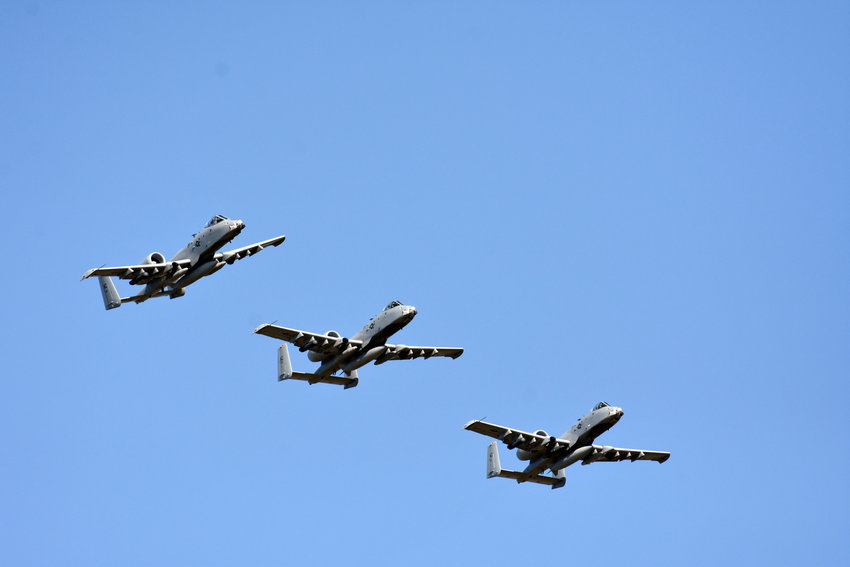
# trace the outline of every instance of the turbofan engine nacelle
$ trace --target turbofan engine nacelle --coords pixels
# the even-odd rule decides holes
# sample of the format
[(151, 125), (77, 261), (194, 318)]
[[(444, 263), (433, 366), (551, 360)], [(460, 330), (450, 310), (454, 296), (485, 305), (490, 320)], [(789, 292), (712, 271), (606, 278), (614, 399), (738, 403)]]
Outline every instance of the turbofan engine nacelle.
[(165, 263), (166, 260), (162, 254), (158, 252), (153, 252), (144, 258), (140, 263), (141, 265), (150, 264), (158, 264)]
[[(327, 353), (323, 353), (311, 350), (308, 353), (308, 359), (313, 362), (320, 362), (327, 358)], [(325, 333), (329, 337), (339, 338), (340, 334), (334, 330), (330, 330)]]
[[(152, 279), (161, 275), (163, 268), (148, 268), (150, 269), (140, 271), (130, 280), (130, 284), (133, 285), (148, 284)], [(153, 252), (144, 258), (139, 264), (143, 265), (160, 264), (165, 263), (165, 259), (161, 253)]]
[[(525, 461), (530, 460), (538, 454), (535, 446), (535, 451), (527, 451), (522, 449), (518, 449), (516, 454), (518, 459)], [(548, 439), (549, 437), (548, 433), (543, 430), (538, 430), (533, 433), (537, 436), (541, 436)], [(545, 445), (541, 444), (537, 447), (542, 447)]]

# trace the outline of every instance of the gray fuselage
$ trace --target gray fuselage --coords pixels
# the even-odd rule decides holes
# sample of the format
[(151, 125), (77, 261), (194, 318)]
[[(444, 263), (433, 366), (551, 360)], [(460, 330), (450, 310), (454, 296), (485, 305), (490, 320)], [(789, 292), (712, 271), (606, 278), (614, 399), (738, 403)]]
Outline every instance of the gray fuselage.
[(623, 409), (600, 402), (593, 410), (578, 420), (576, 424), (558, 438), (569, 442), (568, 449), (549, 454), (542, 450), (530, 451), (517, 450), (517, 459), (532, 461), (523, 473), (536, 474), (541, 470), (548, 468), (554, 472), (570, 465), (585, 457), (594, 441), (598, 437), (616, 424), (623, 415)]
[(605, 406), (594, 410), (579, 419), (576, 424), (559, 437), (570, 442), (572, 448), (578, 448), (592, 444), (594, 440), (615, 425), (623, 415), (623, 410), (618, 407), (606, 405)]
[(415, 307), (394, 301), (380, 313), (371, 319), (364, 327), (350, 338), (356, 341), (362, 341), (362, 346), (351, 345), (342, 353), (324, 358), (319, 353), (311, 352), (310, 360), (323, 362), (314, 374), (320, 376), (328, 376), (337, 371), (341, 371), (347, 374), (377, 359), (387, 350), (384, 345), (389, 338), (409, 323), (415, 316), (417, 312)]
[(222, 268), (225, 264), (214, 259), (216, 252), (231, 241), (242, 231), (245, 226), (241, 220), (228, 218), (218, 215), (212, 218), (201, 231), (193, 235), (192, 240), (174, 255), (169, 262), (174, 262), (187, 259), (192, 263), (187, 267), (164, 276), (145, 282), (146, 286), (141, 295), (149, 296), (167, 287), (175, 295), (183, 295), (183, 288), (203, 277), (211, 274)]

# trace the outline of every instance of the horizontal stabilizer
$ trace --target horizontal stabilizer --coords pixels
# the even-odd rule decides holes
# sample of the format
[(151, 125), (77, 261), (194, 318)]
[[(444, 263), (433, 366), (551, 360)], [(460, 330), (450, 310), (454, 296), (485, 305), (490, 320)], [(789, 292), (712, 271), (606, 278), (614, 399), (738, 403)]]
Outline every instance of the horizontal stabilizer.
[(126, 297), (120, 297), (110, 276), (98, 276), (98, 279), (102, 294), (105, 307), (108, 310), (119, 307), (125, 303), (141, 303), (153, 297), (160, 297), (172, 293), (161, 290), (149, 295), (143, 294)]
[(283, 343), (279, 348), (278, 353), (278, 381), (292, 379), (306, 381), (311, 384), (318, 383), (327, 383), (341, 385), (346, 389), (355, 387), (358, 383), (358, 378), (356, 370), (342, 376), (319, 376), (315, 374), (294, 371), (293, 372), (287, 344)]
[(527, 475), (521, 472), (502, 469), (498, 475), (499, 477), (515, 479), (519, 483), (528, 482), (547, 485), (551, 486), (553, 489), (563, 487), (565, 484), (565, 478), (552, 477), (543, 475)]
[(529, 482), (547, 485), (551, 486), (553, 489), (565, 486), (565, 479), (563, 470), (558, 471), (557, 476), (553, 477), (538, 474), (534, 475), (526, 474), (518, 471), (514, 471), (501, 468), (497, 444), (494, 440), (488, 447), (487, 472), (487, 478), (501, 477), (515, 479), (518, 483)]
[[(353, 376), (346, 375), (340, 376), (319, 376), (315, 374), (293, 371), (289, 379), (301, 380), (309, 382), (311, 385), (317, 383), (325, 383), (338, 385), (342, 385), (347, 389), (355, 387), (358, 383), (358, 379), (353, 372)], [(279, 378), (279, 380), (283, 380), (283, 378)]]

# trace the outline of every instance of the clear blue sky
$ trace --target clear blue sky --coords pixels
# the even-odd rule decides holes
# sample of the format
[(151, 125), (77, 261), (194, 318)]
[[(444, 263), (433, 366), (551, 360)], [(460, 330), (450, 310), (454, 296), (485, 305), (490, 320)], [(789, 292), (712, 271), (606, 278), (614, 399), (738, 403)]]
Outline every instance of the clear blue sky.
[[(481, 2), (170, 3), (8, 1), (0, 5), (0, 185), (5, 196), (0, 477), (0, 564), (11, 565), (521, 564), (605, 561), (639, 565), (814, 564), (846, 561), (850, 508), (850, 344), (850, 7), (844, 2), (708, 3)], [(364, 367), (357, 389), (275, 382), (276, 341), (250, 333), (261, 322), (350, 335), (394, 297), (416, 306), (420, 315), (396, 337), (400, 343), (464, 346), (464, 357)], [(461, 429), (472, 418), (560, 434), (601, 399), (623, 407), (626, 415), (600, 442), (673, 452), (668, 463), (603, 464), (570, 468), (562, 490), (484, 478), (487, 439)], [(286, 243), (202, 280), (180, 298), (104, 311), (95, 281), (77, 281), (88, 267), (136, 263), (153, 250), (171, 256), (216, 212), (246, 221), (235, 247), (286, 233)], [(299, 353), (296, 369), (311, 368)], [(517, 464), (503, 449), (504, 466)]]

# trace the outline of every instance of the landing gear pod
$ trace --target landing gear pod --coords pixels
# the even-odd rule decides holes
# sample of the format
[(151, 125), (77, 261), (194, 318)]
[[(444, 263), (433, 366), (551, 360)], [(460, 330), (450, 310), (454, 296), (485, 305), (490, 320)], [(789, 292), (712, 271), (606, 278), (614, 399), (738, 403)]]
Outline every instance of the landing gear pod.
[(344, 385), (344, 389), (349, 389), (357, 386), (359, 382), (357, 370), (353, 370), (350, 372), (345, 373), (345, 377), (351, 379), (351, 381)]
[(558, 481), (551, 485), (551, 489), (555, 489), (560, 488), (564, 486), (566, 481), (565, 474), (565, 469), (561, 469), (553, 473), (553, 477)]
[(107, 310), (113, 309), (121, 306), (121, 300), (116, 288), (110, 276), (98, 276), (99, 285), (101, 289), (103, 299), (105, 308)]
[(287, 343), (283, 343), (278, 350), (278, 381), (281, 381), (292, 378), (293, 374)]

